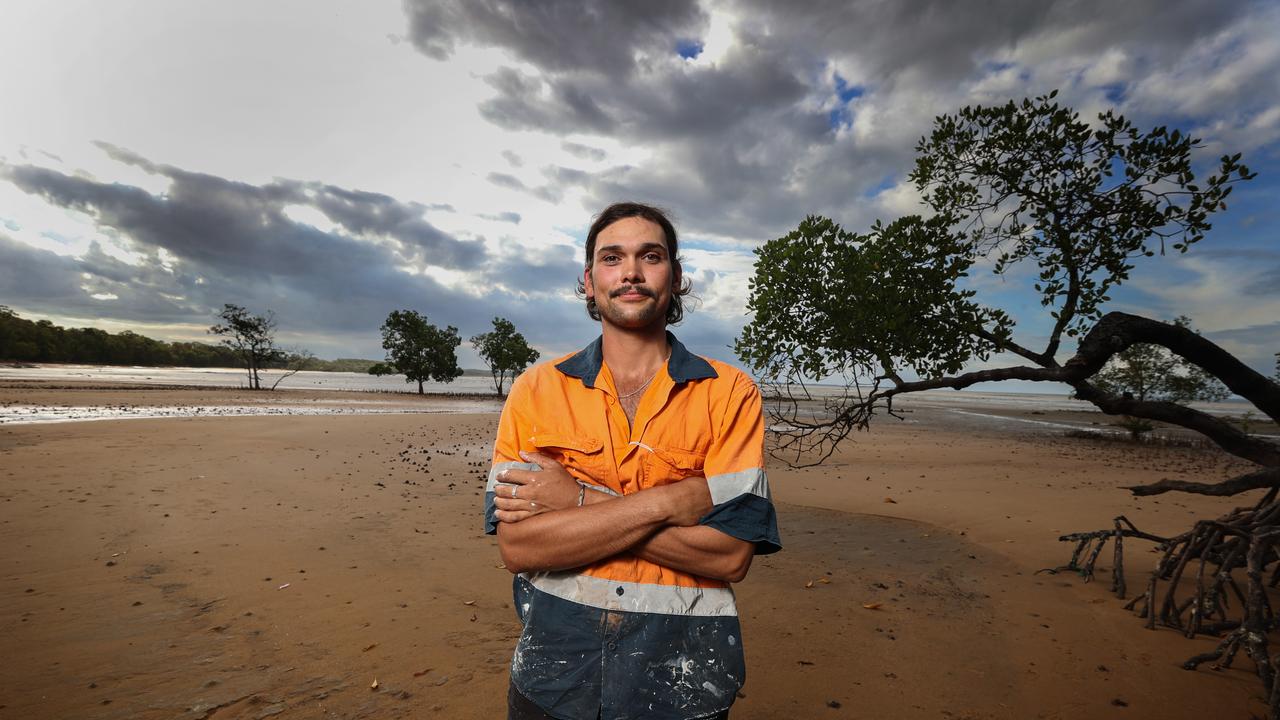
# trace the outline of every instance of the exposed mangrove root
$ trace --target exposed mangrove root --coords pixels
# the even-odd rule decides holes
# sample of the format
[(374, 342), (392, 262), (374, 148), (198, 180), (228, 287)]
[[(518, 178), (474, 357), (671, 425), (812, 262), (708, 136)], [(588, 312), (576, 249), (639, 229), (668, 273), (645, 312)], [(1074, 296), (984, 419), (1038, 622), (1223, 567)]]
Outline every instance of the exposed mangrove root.
[[(1280, 622), (1267, 591), (1280, 583), (1280, 492), (1274, 487), (1255, 505), (1237, 508), (1218, 519), (1199, 521), (1186, 533), (1166, 538), (1141, 531), (1124, 516), (1116, 517), (1110, 529), (1064, 535), (1058, 539), (1075, 544), (1068, 564), (1040, 571), (1054, 573), (1066, 570), (1078, 573), (1087, 583), (1093, 579), (1096, 563), (1108, 541), (1113, 541), (1112, 593), (1123, 600), (1127, 592), (1123, 555), (1125, 538), (1136, 538), (1152, 542), (1160, 556), (1143, 592), (1126, 602), (1125, 609), (1135, 611), (1149, 629), (1161, 626), (1177, 629), (1190, 639), (1203, 634), (1221, 638), (1215, 650), (1190, 657), (1182, 666), (1192, 671), (1209, 662), (1214, 669), (1229, 668), (1242, 650), (1252, 661), (1270, 708), (1270, 720), (1280, 720), (1280, 652), (1272, 654), (1269, 636), (1280, 628)], [(1236, 572), (1244, 574), (1243, 589)]]

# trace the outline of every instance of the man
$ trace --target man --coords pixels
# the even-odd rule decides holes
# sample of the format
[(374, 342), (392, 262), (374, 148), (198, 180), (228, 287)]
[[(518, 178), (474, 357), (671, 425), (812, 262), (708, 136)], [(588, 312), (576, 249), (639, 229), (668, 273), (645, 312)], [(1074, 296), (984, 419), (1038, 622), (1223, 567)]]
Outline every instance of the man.
[(602, 336), (580, 352), (531, 369), (515, 380), (502, 414), (486, 494), (486, 532), (496, 532), (504, 564), (513, 574), (516, 611), (524, 626), (511, 666), (509, 718), (560, 718), (566, 720), (642, 718), (724, 718), (745, 678), (741, 636), (731, 584), (744, 578), (754, 554), (779, 550), (776, 520), (763, 467), (763, 426), (759, 391), (749, 377), (728, 365), (692, 355), (665, 327), (682, 319), (682, 296), (690, 292), (678, 262), (676, 230), (661, 211), (644, 205), (620, 202), (600, 213), (587, 235), (585, 270), (579, 288), (592, 318), (601, 321)]

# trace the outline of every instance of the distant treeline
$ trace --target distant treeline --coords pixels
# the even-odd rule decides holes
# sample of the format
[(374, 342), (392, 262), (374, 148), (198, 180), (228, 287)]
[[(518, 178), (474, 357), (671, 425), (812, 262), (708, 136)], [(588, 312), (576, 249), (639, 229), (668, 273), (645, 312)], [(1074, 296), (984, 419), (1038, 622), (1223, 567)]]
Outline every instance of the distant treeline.
[[(0, 360), (23, 362), (58, 362), (101, 365), (205, 367), (238, 367), (244, 364), (236, 352), (226, 346), (194, 342), (163, 342), (128, 331), (113, 334), (96, 328), (63, 328), (46, 320), (32, 321), (20, 317), (9, 308), (0, 305)], [(377, 360), (345, 359), (330, 360), (310, 359), (305, 366), (306, 370), (353, 372), (365, 373)], [(267, 365), (270, 367), (286, 367), (296, 360), (292, 355)]]

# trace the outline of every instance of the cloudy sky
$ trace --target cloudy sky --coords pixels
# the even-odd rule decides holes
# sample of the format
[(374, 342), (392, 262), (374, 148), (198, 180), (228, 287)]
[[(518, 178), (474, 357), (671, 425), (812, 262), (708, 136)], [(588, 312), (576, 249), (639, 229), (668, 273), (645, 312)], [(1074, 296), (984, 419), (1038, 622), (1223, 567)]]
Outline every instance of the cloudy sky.
[[(792, 229), (807, 213), (827, 214), (854, 230), (919, 209), (907, 176), (915, 144), (939, 113), (1061, 89), (1060, 99), (1090, 117), (1112, 106), (1144, 128), (1166, 123), (1204, 138), (1204, 161), (1239, 151), (1260, 178), (1238, 189), (1209, 237), (1186, 256), (1156, 258), (1141, 265), (1110, 307), (1167, 319), (1185, 313), (1209, 336), (1268, 373), (1280, 344), (1280, 192), (1280, 4), (1272, 2), (1154, 0), (1054, 2), (910, 0), (531, 2), (493, 0), (173, 3), (84, 1), (3, 4), (0, 15), (0, 301), (27, 317), (175, 339), (200, 339), (224, 302), (277, 312), (283, 341), (329, 357), (380, 357), (378, 327), (391, 309), (414, 308), (470, 337), (499, 315), (510, 318), (546, 356), (573, 351), (598, 333), (572, 292), (591, 215), (615, 199), (639, 199), (670, 208), (682, 233), (686, 268), (702, 301), (677, 332), (697, 352), (732, 359), (728, 346), (743, 324), (753, 248)], [(1026, 345), (1046, 331), (1036, 300), (1013, 278), (977, 280), (988, 301), (1011, 309)], [(464, 342), (463, 366), (480, 365)]]

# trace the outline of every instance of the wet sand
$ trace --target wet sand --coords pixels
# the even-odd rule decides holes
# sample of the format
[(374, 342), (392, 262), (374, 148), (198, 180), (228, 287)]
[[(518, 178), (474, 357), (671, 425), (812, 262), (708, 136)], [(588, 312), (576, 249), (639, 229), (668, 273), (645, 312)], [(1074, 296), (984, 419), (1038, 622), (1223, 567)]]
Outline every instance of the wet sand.
[[(519, 630), (494, 541), (481, 533), (480, 501), (496, 414), (205, 417), (0, 427), (0, 684), (0, 718), (121, 718), (502, 717), (511, 649)], [(1228, 671), (1182, 671), (1180, 661), (1213, 645), (1165, 630), (1147, 631), (1109, 592), (1109, 561), (1092, 584), (1071, 575), (1035, 575), (1037, 569), (1066, 562), (1071, 548), (1055, 540), (1060, 533), (1105, 527), (1120, 513), (1153, 533), (1175, 533), (1248, 499), (1132, 498), (1120, 486), (1168, 477), (1223, 478), (1234, 464), (1214, 451), (1175, 447), (1137, 448), (1112, 441), (1061, 437), (1023, 423), (1015, 427), (940, 410), (920, 412), (909, 423), (881, 422), (821, 468), (770, 468), (786, 550), (757, 560), (738, 592), (750, 672), (734, 718), (886, 717), (913, 718), (1245, 717), (1263, 710), (1249, 660)], [(76, 406), (242, 403), (229, 391), (14, 389), (0, 389), (0, 402)], [(1131, 587), (1140, 583), (1152, 558), (1135, 542), (1128, 556)]]

